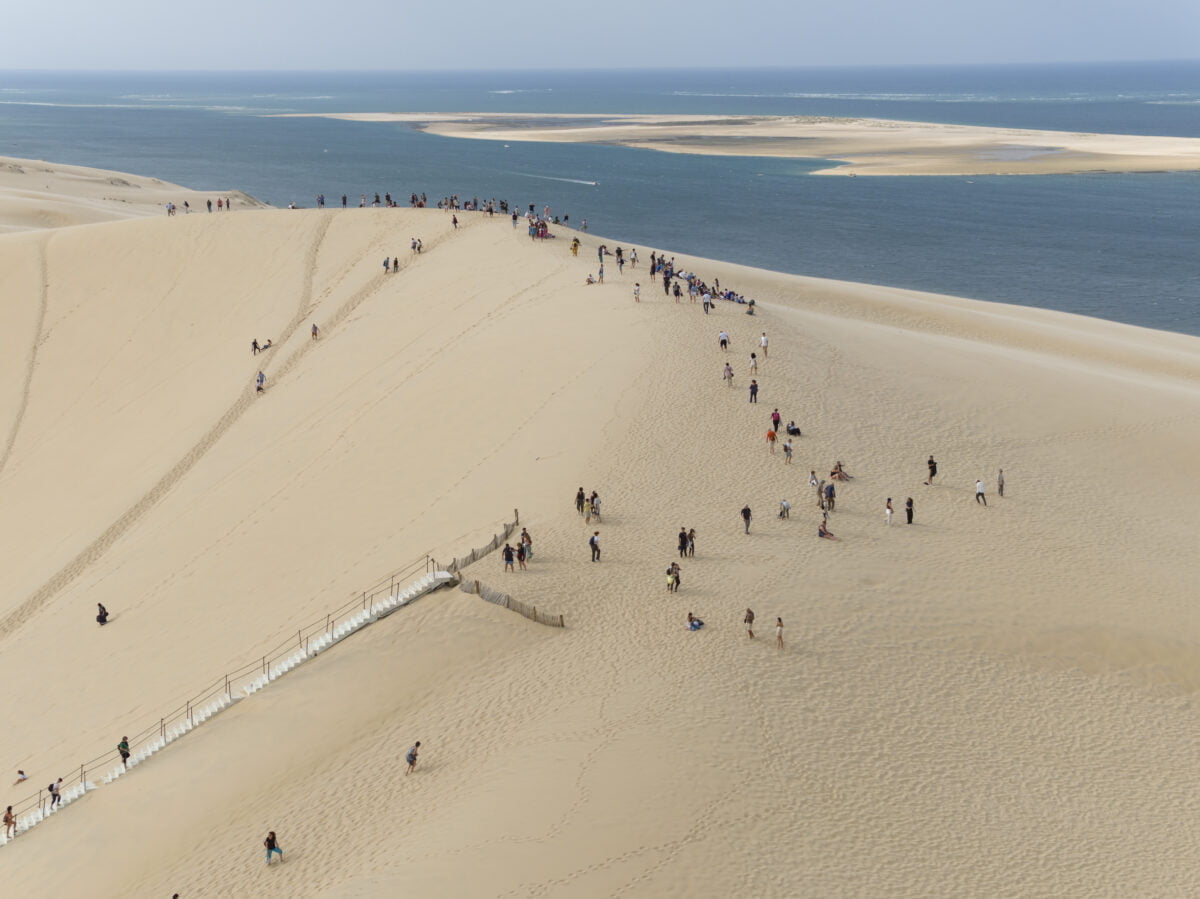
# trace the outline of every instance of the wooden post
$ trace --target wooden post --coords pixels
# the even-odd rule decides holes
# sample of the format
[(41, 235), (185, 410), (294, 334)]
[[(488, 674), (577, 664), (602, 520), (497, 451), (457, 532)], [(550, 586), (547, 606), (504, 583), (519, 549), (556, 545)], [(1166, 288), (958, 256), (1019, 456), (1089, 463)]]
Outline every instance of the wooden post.
[(187, 716), (190, 724), (192, 722), (192, 715), (191, 704), (188, 700), (187, 707)]
[(303, 646), (303, 639), (302, 634), (300, 630), (298, 630), (298, 646)]
[(330, 616), (331, 615), (327, 614), (326, 630), (327, 634), (330, 630)]
[(83, 763), (80, 767), (81, 771), (80, 777), (81, 781), (81, 785), (86, 786), (85, 773), (85, 767)]
[(231, 699), (231, 690), (228, 673), (225, 676), (225, 687), (227, 698)]
[(563, 615), (560, 614), (559, 619), (560, 617), (559, 626), (561, 628), (565, 627), (564, 622)]
[(165, 719), (160, 717), (160, 737), (165, 739)]
[(474, 591), (476, 595), (481, 595), (480, 584), (479, 580), (474, 580)]

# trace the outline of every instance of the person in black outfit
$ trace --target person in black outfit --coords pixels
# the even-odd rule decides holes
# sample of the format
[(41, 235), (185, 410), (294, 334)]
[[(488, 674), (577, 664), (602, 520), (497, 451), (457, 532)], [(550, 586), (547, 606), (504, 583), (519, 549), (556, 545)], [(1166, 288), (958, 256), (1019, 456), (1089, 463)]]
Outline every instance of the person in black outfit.
[(907, 522), (907, 524), (913, 524), (914, 508), (914, 501), (910, 496), (906, 501), (905, 507)]
[(689, 541), (687, 530), (681, 526), (681, 529), (678, 535), (678, 551), (681, 558), (687, 557)]

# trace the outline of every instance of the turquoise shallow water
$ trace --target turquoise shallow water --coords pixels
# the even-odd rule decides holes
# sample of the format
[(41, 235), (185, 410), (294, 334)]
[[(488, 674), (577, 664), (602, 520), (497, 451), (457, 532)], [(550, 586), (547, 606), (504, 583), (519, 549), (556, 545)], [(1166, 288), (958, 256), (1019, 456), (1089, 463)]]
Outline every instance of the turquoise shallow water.
[(502, 143), (441, 138), (393, 125), (265, 117), (277, 111), (455, 111), (753, 113), (865, 116), (1038, 128), (1200, 136), (1200, 62), (1148, 65), (590, 73), (304, 73), (162, 74), (0, 73), (0, 153), (156, 175), (197, 189), (237, 187), (276, 205), (311, 205), (316, 194), (475, 195), (550, 206), (599, 232), (645, 247), (691, 253), (784, 271), (871, 282), (1069, 311), (1168, 330), (1200, 335), (1200, 279), (1195, 250), (1200, 233), (1200, 173), (968, 178), (827, 178), (808, 175), (820, 162), (689, 156), (602, 146)]

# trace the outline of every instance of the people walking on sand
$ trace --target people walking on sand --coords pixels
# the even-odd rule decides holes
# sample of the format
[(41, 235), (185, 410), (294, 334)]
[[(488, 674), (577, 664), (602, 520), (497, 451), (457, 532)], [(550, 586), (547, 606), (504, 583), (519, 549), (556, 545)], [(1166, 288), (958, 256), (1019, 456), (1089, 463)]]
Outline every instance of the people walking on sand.
[(513, 548), (510, 544), (506, 543), (502, 551), (503, 563), (503, 570), (507, 572), (514, 570), (514, 562), (515, 554)]
[(786, 519), (790, 518), (790, 503), (784, 498), (780, 503), (779, 513), (778, 517), (781, 519)]
[(391, 257), (386, 255), (382, 263), (385, 273), (391, 272), (390, 271)]
[(584, 508), (586, 500), (586, 495), (584, 490), (581, 486), (577, 492), (575, 499), (575, 506), (579, 515), (584, 516)]
[(518, 544), (515, 551), (517, 563), (520, 570), (527, 570), (526, 560), (527, 558), (527, 554), (525, 544), (518, 542)]
[(982, 505), (987, 506), (984, 483), (982, 481), (977, 479), (975, 487), (975, 499), (977, 504), (983, 503)]
[(810, 477), (808, 482), (810, 486), (819, 491), (819, 482), (815, 474), (815, 470), (810, 470)]
[(266, 376), (260, 369), (256, 377), (256, 393), (264, 393)]
[(773, 429), (778, 432), (780, 429), (780, 425), (782, 418), (777, 407), (775, 408), (770, 417)]
[(752, 379), (749, 390), (750, 397), (749, 402), (755, 404), (758, 402), (758, 385), (756, 380)]
[(836, 491), (835, 486), (831, 480), (825, 486), (825, 507), (827, 512), (833, 512), (835, 507), (836, 499)]
[(723, 375), (723, 379), (729, 387), (733, 387), (733, 370), (731, 364), (727, 362), (724, 367)]
[[(398, 272), (399, 267), (398, 262), (399, 262), (398, 257), (393, 257), (392, 264), (392, 273), (394, 274)], [(418, 253), (420, 253), (420, 242), (418, 239)]]
[(754, 639), (754, 634), (753, 627), (755, 618), (755, 614), (751, 608), (746, 608), (743, 620), (749, 639)]
[(687, 530), (682, 525), (678, 537), (678, 552), (680, 557), (684, 558), (687, 556), (689, 541)]
[(791, 441), (788, 439), (783, 443), (783, 448), (785, 459), (785, 464), (791, 464), (793, 455), (793, 450)]
[(600, 285), (604, 283), (604, 264), (601, 262), (598, 268), (597, 281)]
[(696, 533), (694, 528), (688, 529), (688, 541), (687, 554), (689, 558), (695, 556), (695, 547)]
[(106, 608), (102, 603), (98, 603), (98, 612), (96, 616), (96, 621), (102, 626), (108, 623), (109, 614)]
[(1002, 498), (1004, 497), (1005, 483), (1005, 478), (1003, 469), (999, 469), (997, 480), (997, 489), (998, 495)]
[(589, 508), (585, 523), (590, 523), (591, 519), (595, 518), (598, 523), (601, 519), (600, 512), (600, 498), (597, 492), (593, 491), (589, 499)]
[(633, 291), (633, 295), (635, 302), (640, 303), (640, 283), (635, 283)]
[(591, 562), (599, 562), (601, 557), (600, 536), (600, 532), (596, 530), (588, 541), (591, 551)]
[(927, 485), (931, 485), (938, 472), (937, 464), (932, 454), (931, 454), (927, 463), (929, 473), (927, 481), (924, 483)]
[(886, 501), (885, 510), (885, 518), (887, 526), (891, 526), (894, 512), (892, 500), (889, 496)]
[(764, 359), (768, 357), (768, 338), (765, 331), (761, 333), (760, 342), (760, 347), (762, 351), (762, 355)]
[(777, 650), (778, 649), (782, 650), (784, 648), (783, 631), (783, 623), (781, 617), (777, 617), (777, 620), (775, 629)]
[(13, 807), (10, 805), (7, 807), (3, 817), (3, 822), (5, 829), (5, 835), (6, 839), (11, 839), (15, 837), (16, 821), (13, 811)]
[(56, 782), (50, 784), (47, 788), (51, 798), (50, 805), (51, 811), (60, 804), (62, 799), (61, 793), (63, 778), (59, 777)]
[(727, 351), (729, 343), (729, 335), (724, 331), (719, 332), (719, 345), (721, 349)]
[(531, 559), (533, 555), (532, 546), (532, 539), (526, 528), (522, 528), (520, 536), (520, 542), (525, 550), (525, 555), (527, 559)]
[(117, 750), (121, 758), (123, 765), (127, 770), (128, 767), (128, 762), (130, 755), (130, 750), (127, 736), (123, 736), (117, 746)]
[(452, 227), (457, 231), (459, 222), (455, 213), (452, 217)]
[(671, 592), (678, 592), (681, 582), (681, 567), (674, 561), (669, 567), (668, 572), (672, 582), (671, 587)]
[(747, 504), (741, 511), (740, 514), (744, 524), (744, 533), (749, 534), (750, 530), (750, 526), (752, 519), (752, 513), (750, 508)]
[(757, 373), (758, 369), (758, 362), (757, 355), (754, 351), (750, 355), (750, 363), (749, 370), (751, 374)]
[(251, 345), (252, 355), (257, 355), (260, 350), (260, 346), (256, 338), (253, 338)]
[(911, 525), (913, 523), (914, 511), (914, 500), (910, 497), (906, 499), (905, 507), (907, 524)]
[(769, 428), (766, 434), (766, 440), (768, 444), (770, 453), (774, 455), (777, 439), (777, 435), (775, 431)]
[(266, 849), (266, 862), (269, 866), (272, 860), (272, 854), (278, 854), (281, 863), (283, 859), (283, 850), (278, 845), (275, 831), (270, 831), (264, 841), (264, 845)]
[(320, 330), (317, 324), (314, 322), (311, 327), (311, 339), (315, 341), (319, 339), (320, 335)]

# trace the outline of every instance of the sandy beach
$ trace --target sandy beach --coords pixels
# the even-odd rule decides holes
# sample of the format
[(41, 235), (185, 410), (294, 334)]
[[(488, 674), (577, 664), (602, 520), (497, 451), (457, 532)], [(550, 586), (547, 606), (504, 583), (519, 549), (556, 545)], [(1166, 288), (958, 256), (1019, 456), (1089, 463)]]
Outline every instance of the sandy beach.
[(798, 116), (752, 116), (552, 114), (514, 113), (291, 113), (282, 117), (319, 117), (374, 123), (402, 123), (442, 136), (512, 142), (565, 142), (610, 144), (668, 152), (717, 155), (834, 159), (840, 164), (818, 170), (815, 174), (852, 175), (970, 175), (1185, 171), (1200, 170), (1200, 139), (1116, 134), (1075, 133), (877, 119)]
[[(508, 573), (495, 553), (463, 573), (566, 620), (549, 629), (456, 589), (439, 591), (356, 634), (0, 849), (10, 891), (78, 896), (977, 896), (1192, 895), (1196, 892), (1195, 705), (1195, 510), (1200, 504), (1200, 339), (1048, 311), (768, 272), (639, 245), (636, 269), (607, 260), (604, 285), (586, 285), (606, 238), (553, 227), (556, 240), (533, 241), (501, 215), (409, 209), (273, 210), (165, 216), (162, 203), (209, 199), (152, 179), (51, 165), (44, 171), (0, 174), (0, 322), (9, 345), (0, 386), (0, 559), (8, 587), (0, 601), (1, 760), (30, 774), (7, 802), (38, 790), (412, 559), (449, 557), (487, 541), (517, 508), (535, 543), (528, 569)], [(646, 271), (652, 249), (757, 301), (754, 317), (735, 303), (676, 303)], [(838, 459), (848, 471), (823, 540), (809, 471), (825, 479)], [(764, 441), (773, 409), (802, 428), (790, 465)], [(601, 522), (584, 522), (572, 504), (579, 486), (603, 497)], [(262, 839), (276, 830), (285, 860), (264, 865)], [(696, 529), (695, 557), (677, 555), (679, 527)], [(406, 778), (403, 752), (419, 739), (421, 762)], [(665, 567), (682, 565), (680, 592), (665, 591)], [(601, 531), (602, 561), (590, 562), (587, 535)], [(747, 606), (757, 613), (754, 641), (740, 624)], [(98, 601), (114, 615), (103, 629), (93, 620)], [(766, 331), (770, 354), (748, 369)], [(940, 474), (925, 486), (930, 453)]]

